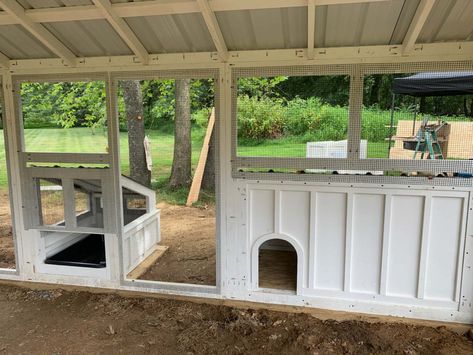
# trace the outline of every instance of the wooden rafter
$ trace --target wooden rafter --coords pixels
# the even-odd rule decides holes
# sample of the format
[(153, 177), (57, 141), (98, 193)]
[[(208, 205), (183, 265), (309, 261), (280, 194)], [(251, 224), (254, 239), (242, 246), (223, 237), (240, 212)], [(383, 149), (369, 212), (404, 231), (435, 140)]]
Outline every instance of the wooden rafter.
[(314, 57), (315, 45), (315, 22), (316, 12), (315, 14), (316, 8), (316, 0), (308, 0), (308, 9), (307, 7), (308, 13), (308, 40), (307, 55), (308, 59), (313, 59)]
[(215, 14), (210, 7), (208, 0), (197, 0), (197, 4), (198, 4), (203, 17), (207, 27), (209, 31), (219, 56), (221, 60), (226, 61), (228, 57), (228, 50), (222, 33)]
[(423, 27), (434, 5), (436, 0), (421, 0), (418, 6), (415, 14), (406, 34), (402, 44), (402, 53), (407, 54), (413, 50), (416, 42)]
[(10, 60), (7, 56), (0, 52), (0, 66), (6, 68), (10, 67), (9, 66), (9, 60)]
[(143, 64), (148, 64), (149, 60), (149, 54), (146, 49), (129, 26), (124, 19), (116, 15), (115, 11), (113, 10), (111, 2), (108, 0), (92, 0), (95, 5), (101, 10), (106, 19), (122, 39), (124, 41), (137, 57), (139, 57)]
[[(151, 0), (147, 1), (120, 3), (112, 4), (111, 8), (116, 15), (122, 18), (148, 16), (197, 13), (201, 11), (197, 2), (193, 0), (178, 2), (171, 0)], [(34, 23), (74, 21), (104, 19), (105, 17), (102, 11), (95, 6), (91, 5), (81, 5), (52, 8), (29, 9), (24, 12)], [(307, 6), (308, 0), (261, 0), (257, 1), (253, 0), (211, 0), (207, 2), (212, 12), (245, 10), (268, 9), (281, 8), (302, 7)], [(391, 0), (318, 0), (317, 6), (389, 1)], [(5, 25), (18, 24), (17, 20), (9, 14), (0, 12), (0, 25)]]
[(71, 51), (61, 42), (40, 24), (34, 22), (27, 16), (23, 7), (17, 2), (13, 0), (0, 0), (0, 7), (2, 8), (20, 24), (55, 54), (59, 57), (63, 59), (65, 63), (71, 66), (76, 66), (76, 55)]

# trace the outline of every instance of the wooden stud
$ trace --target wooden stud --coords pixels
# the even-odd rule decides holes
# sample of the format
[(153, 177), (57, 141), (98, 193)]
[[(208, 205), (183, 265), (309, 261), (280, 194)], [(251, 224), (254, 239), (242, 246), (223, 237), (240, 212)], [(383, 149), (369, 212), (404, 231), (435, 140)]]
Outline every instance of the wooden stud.
[(314, 59), (315, 43), (315, 29), (316, 7), (316, 0), (308, 0), (308, 8), (307, 6), (308, 14), (308, 39), (307, 52), (307, 56), (310, 60)]
[(212, 108), (202, 148), (198, 163), (187, 199), (186, 206), (190, 206), (194, 203), (198, 201), (200, 191), (203, 177), (205, 170), (206, 163), (208, 155), (210, 140), (212, 136), (215, 122), (215, 108)]
[(210, 7), (208, 0), (197, 0), (199, 7), (205, 22), (209, 31), (220, 58), (222, 61), (226, 61), (228, 57), (228, 50), (222, 33), (217, 20), (215, 14)]
[(137, 57), (138, 56), (143, 64), (148, 64), (149, 60), (149, 53), (129, 26), (124, 19), (118, 16), (113, 9), (110, 0), (92, 0), (95, 5), (101, 10), (106, 19), (109, 23)]
[(402, 46), (402, 53), (406, 54), (410, 52), (414, 49), (415, 44), (424, 25), (434, 5), (436, 0), (421, 0), (418, 6), (415, 14), (407, 32), (403, 41)]

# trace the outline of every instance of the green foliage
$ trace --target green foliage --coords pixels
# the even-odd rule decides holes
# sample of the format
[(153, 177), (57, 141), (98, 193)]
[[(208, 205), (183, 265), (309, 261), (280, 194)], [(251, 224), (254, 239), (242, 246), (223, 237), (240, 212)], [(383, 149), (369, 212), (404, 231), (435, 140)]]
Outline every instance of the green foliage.
[(238, 98), (238, 136), (240, 142), (249, 141), (255, 143), (260, 140), (294, 136), (305, 142), (313, 140), (337, 140), (346, 139), (348, 114), (348, 109), (344, 107), (334, 107), (322, 103), (320, 99), (314, 98), (306, 100), (298, 98), (286, 103), (279, 99), (271, 99), (264, 97), (260, 99), (243, 96)]
[(238, 98), (238, 134), (239, 138), (254, 140), (269, 139), (277, 138), (282, 136), (284, 132), (284, 109), (280, 100), (263, 97), (259, 99), (255, 97), (242, 96)]
[(240, 78), (238, 81), (238, 96), (246, 96), (259, 98), (266, 97), (279, 97), (282, 93), (279, 89), (279, 85), (288, 79), (288, 77), (280, 76), (276, 77), (258, 77)]
[(96, 82), (76, 82), (72, 83), (68, 82), (48, 83), (24, 83), (21, 87), (22, 109), (25, 128), (46, 127), (62, 127), (66, 128), (77, 127), (89, 127), (93, 129), (104, 126), (106, 114), (105, 95), (105, 86), (104, 82), (94, 81)]

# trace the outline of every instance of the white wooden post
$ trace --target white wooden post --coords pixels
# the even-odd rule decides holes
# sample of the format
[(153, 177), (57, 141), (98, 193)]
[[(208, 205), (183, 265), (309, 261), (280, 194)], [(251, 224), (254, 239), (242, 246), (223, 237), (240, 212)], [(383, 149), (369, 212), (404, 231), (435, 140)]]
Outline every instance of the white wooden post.
[(16, 271), (21, 278), (23, 271), (32, 272), (31, 268), (32, 264), (27, 264), (23, 256), (23, 250), (22, 246), (24, 233), (23, 224), (23, 213), (21, 195), (20, 171), (19, 152), (21, 148), (21, 143), (18, 139), (19, 133), (16, 121), (12, 79), (11, 74), (7, 71), (3, 71), (2, 77), (4, 105), (3, 109), (6, 159), (9, 187), (12, 225), (15, 248)]

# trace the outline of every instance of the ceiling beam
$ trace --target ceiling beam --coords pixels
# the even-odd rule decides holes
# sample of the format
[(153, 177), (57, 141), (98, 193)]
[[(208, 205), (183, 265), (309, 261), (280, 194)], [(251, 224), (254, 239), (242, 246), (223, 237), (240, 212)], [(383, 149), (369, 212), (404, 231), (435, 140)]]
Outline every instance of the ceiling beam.
[(416, 12), (405, 36), (402, 45), (402, 53), (407, 54), (413, 50), (420, 33), (434, 5), (436, 0), (421, 0), (417, 8)]
[(21, 25), (34, 36), (50, 50), (59, 57), (63, 59), (65, 63), (71, 66), (76, 66), (76, 55), (71, 51), (61, 42), (40, 24), (34, 22), (26, 15), (23, 7), (17, 2), (13, 0), (0, 0), (0, 7), (4, 9), (10, 16), (14, 17), (17, 23)]
[(308, 59), (313, 59), (314, 57), (315, 45), (315, 29), (316, 7), (316, 0), (308, 0), (308, 9), (307, 7), (308, 13), (308, 40), (307, 55)]
[(9, 66), (10, 57), (9, 59), (7, 56), (0, 52), (0, 66), (4, 68), (8, 68)]
[(95, 5), (101, 10), (106, 19), (122, 39), (139, 59), (140, 59), (143, 64), (149, 64), (149, 53), (129, 26), (124, 19), (116, 15), (109, 0), (92, 0)]
[(228, 50), (222, 33), (215, 14), (210, 7), (208, 0), (196, 0), (199, 7), (207, 27), (209, 31), (219, 56), (221, 60), (226, 61), (228, 58)]
[[(152, 16), (180, 14), (199, 13), (200, 9), (196, 1), (193, 0), (176, 2), (172, 0), (151, 0), (147, 1), (120, 3), (112, 4), (111, 7), (116, 15), (123, 18), (131, 17)], [(105, 17), (100, 9), (92, 5), (83, 5), (79, 6), (70, 6), (54, 8), (30, 9), (24, 12), (34, 23), (72, 21), (104, 19)], [(227, 11), (267, 9), (298, 7), (306, 7), (309, 0), (261, 0), (257, 1), (251, 0), (210, 0), (209, 5), (213, 12)], [(317, 6), (389, 1), (391, 0), (317, 0)], [(18, 24), (18, 21), (12, 16), (7, 13), (0, 12), (0, 25), (5, 25)]]

